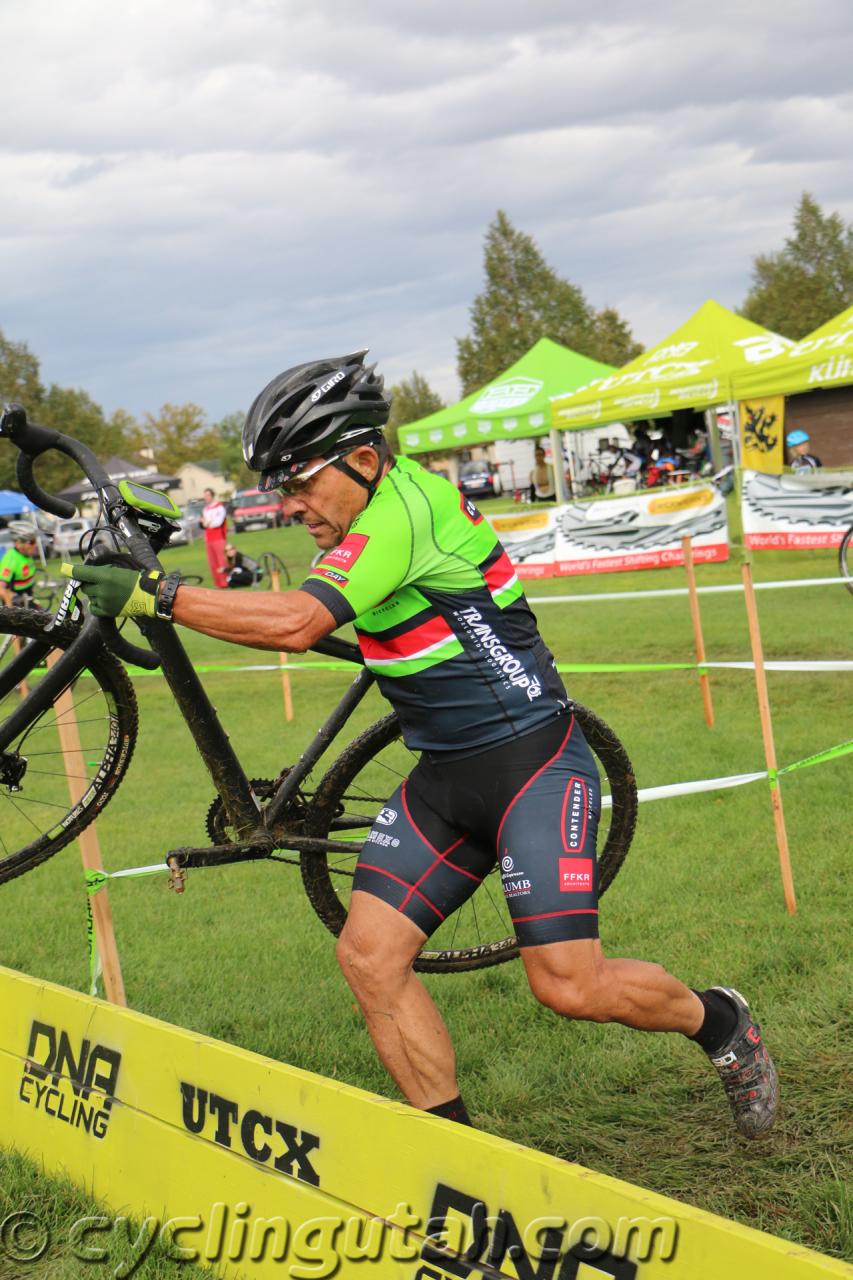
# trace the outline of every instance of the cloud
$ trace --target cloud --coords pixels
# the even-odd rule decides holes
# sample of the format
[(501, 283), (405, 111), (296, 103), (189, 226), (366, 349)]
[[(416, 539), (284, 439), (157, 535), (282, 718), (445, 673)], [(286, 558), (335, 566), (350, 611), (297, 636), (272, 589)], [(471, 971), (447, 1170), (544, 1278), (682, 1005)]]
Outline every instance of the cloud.
[(84, 387), (108, 409), (124, 404), (138, 414), (167, 400), (199, 402), (213, 418), (244, 405), (280, 367), (314, 355), (368, 343), (392, 380), (419, 368), (448, 398), (456, 395), (454, 338), (466, 331), (468, 307), (480, 285), (483, 235), (498, 206), (538, 241), (552, 265), (583, 288), (595, 306), (617, 305), (645, 343), (655, 343), (710, 295), (731, 306), (745, 296), (753, 256), (781, 246), (802, 189), (853, 218), (848, 158), (853, 98), (848, 90), (853, 26), (847, 0), (820, 0), (812, 6), (720, 3), (703, 12), (686, 0), (645, 12), (615, 0), (593, 16), (581, 3), (544, 0), (523, 10), (503, 0), (409, 6), (386, 0), (320, 0), (310, 7), (273, 0), (128, 0), (128, 4), (7, 1), (0, 11), (0, 37), (9, 73), (0, 82), (0, 112), (16, 123), (0, 153), (0, 264), (4, 331), (39, 354), (46, 379)]

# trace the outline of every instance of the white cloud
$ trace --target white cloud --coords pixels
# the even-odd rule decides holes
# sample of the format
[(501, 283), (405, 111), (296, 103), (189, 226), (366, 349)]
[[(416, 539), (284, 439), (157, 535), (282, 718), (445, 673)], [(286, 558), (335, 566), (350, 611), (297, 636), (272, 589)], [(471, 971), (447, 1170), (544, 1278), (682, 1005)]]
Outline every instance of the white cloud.
[(406, 6), (390, 0), (321, 0), (309, 8), (290, 0), (103, 1), (7, 0), (0, 10), (0, 39), (7, 74), (0, 80), (0, 113), (15, 124), (0, 152), (0, 267), (3, 331), (41, 356), (45, 379), (86, 387), (108, 410), (122, 403), (138, 413), (168, 400), (196, 400), (214, 417), (244, 405), (281, 366), (314, 355), (369, 344), (392, 381), (418, 367), (447, 397), (455, 394), (455, 345), (480, 282), (483, 232), (499, 206), (537, 239), (552, 264), (583, 288), (595, 306), (617, 305), (645, 343), (655, 343), (710, 295), (731, 306), (743, 299), (754, 254), (781, 246), (802, 189), (853, 219), (849, 161), (853, 96), (848, 92), (853, 26), (847, 0), (819, 0), (810, 7), (760, 0), (744, 5), (725, 0), (704, 12), (685, 0), (645, 12), (615, 0), (592, 18), (579, 0), (546, 0), (522, 10), (505, 0)]

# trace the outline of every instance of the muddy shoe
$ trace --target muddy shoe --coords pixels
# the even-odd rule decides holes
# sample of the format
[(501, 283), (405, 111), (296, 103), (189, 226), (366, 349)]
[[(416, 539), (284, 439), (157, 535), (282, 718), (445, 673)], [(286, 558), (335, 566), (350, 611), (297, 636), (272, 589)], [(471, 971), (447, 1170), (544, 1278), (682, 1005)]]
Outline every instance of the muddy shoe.
[(765, 1135), (774, 1123), (779, 1101), (779, 1089), (775, 1067), (762, 1039), (760, 1026), (752, 1020), (746, 1000), (733, 988), (716, 987), (710, 988), (729, 1000), (735, 1007), (738, 1019), (734, 1033), (722, 1048), (709, 1057), (719, 1074), (730, 1103), (738, 1130), (745, 1137), (753, 1138)]

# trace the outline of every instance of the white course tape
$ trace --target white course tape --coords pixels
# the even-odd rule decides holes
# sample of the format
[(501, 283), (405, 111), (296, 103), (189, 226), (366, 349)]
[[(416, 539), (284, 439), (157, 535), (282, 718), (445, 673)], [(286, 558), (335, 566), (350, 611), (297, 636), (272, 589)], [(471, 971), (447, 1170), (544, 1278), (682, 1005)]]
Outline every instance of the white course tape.
[[(541, 597), (528, 597), (528, 602), (539, 604), (560, 602), (564, 603), (684, 596), (689, 594), (687, 587), (682, 588), (659, 589), (625, 592), (598, 593), (578, 595), (556, 595)], [(822, 578), (754, 583), (754, 590), (763, 590), (825, 585), (847, 585), (845, 580), (840, 577)], [(697, 593), (706, 594), (743, 592), (742, 584), (727, 584), (723, 585), (697, 587)]]
[[(683, 795), (741, 786), (767, 777), (766, 771), (735, 775), (711, 779), (680, 783), (642, 789), (638, 789), (638, 801), (643, 802)], [(606, 795), (602, 800), (602, 808), (612, 808), (612, 797)]]

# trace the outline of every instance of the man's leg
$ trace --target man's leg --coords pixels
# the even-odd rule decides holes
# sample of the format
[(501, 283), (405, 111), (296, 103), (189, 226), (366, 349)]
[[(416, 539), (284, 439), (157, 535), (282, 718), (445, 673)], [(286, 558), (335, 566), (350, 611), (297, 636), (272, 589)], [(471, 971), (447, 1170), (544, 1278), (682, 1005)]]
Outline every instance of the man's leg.
[(541, 1003), (566, 1017), (599, 1022), (618, 1022), (637, 1029), (651, 1031), (675, 1031), (691, 1037), (699, 1031), (705, 1016), (703, 1005), (698, 996), (659, 965), (630, 959), (608, 959), (604, 955), (599, 941), (596, 937), (523, 948), (522, 955), (531, 989)]
[(370, 1034), (381, 1061), (409, 1102), (424, 1111), (458, 1098), (455, 1055), (447, 1028), (429, 994), (411, 968), (427, 936), (415, 923), (393, 907), (370, 894), (356, 890), (352, 896), (348, 919), (339, 939), (337, 953), (341, 968), (364, 1014)]
[(616, 1022), (645, 1031), (678, 1031), (696, 1042), (708, 1054), (722, 1081), (740, 1134), (750, 1138), (765, 1136), (774, 1123), (780, 1096), (775, 1068), (762, 1039), (760, 1026), (752, 1019), (746, 1000), (735, 989), (716, 987), (697, 995), (658, 965), (634, 960), (605, 958), (598, 939), (580, 939), (524, 948), (522, 954), (532, 991), (543, 1004), (565, 1017), (600, 1022)]

